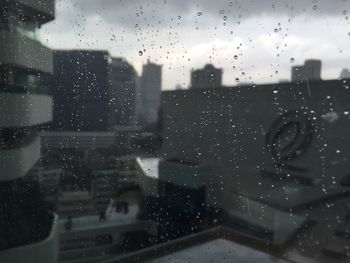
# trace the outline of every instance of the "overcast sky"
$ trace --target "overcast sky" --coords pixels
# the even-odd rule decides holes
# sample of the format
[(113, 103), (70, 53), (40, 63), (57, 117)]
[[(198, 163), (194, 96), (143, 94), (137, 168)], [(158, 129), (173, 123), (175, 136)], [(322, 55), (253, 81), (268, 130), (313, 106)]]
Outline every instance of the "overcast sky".
[(307, 58), (322, 59), (322, 79), (338, 78), (342, 68), (350, 68), (350, 0), (296, 0), (292, 1), (250, 0), (239, 0), (235, 1), (213, 0), (194, 1), (184, 0), (151, 0), (147, 1), (131, 0), (56, 0), (56, 20), (44, 26), (40, 32), (44, 42), (52, 48), (97, 49), (109, 50), (112, 56), (120, 56), (126, 58), (141, 74), (142, 64), (149, 60), (163, 65), (163, 89), (173, 89), (177, 83), (185, 87), (189, 85), (191, 68), (202, 68), (208, 61), (224, 70), (223, 81), (225, 85), (234, 85), (237, 81), (242, 82), (269, 83), (290, 78), (290, 66), (302, 64)]

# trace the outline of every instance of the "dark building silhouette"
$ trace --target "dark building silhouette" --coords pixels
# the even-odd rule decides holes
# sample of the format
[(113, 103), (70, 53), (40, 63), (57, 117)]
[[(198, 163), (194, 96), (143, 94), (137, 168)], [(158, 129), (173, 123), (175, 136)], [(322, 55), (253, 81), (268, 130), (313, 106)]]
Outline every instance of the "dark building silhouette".
[(125, 60), (121, 58), (113, 58), (111, 65), (111, 80), (112, 84), (111, 95), (111, 108), (115, 109), (111, 113), (110, 118), (110, 122), (116, 125), (131, 125), (135, 123), (136, 119), (136, 110), (137, 74), (132, 65), (131, 65)]
[(321, 61), (319, 60), (306, 60), (304, 64), (305, 65), (296, 66), (292, 67), (292, 82), (310, 80), (321, 80)]
[(222, 85), (222, 69), (218, 69), (216, 68), (211, 64), (206, 64), (203, 69), (195, 70), (191, 72), (191, 89), (204, 89), (221, 87)]
[(111, 102), (112, 87), (110, 79), (111, 65), (110, 66), (111, 59), (107, 51), (77, 50), (61, 50), (54, 52), (54, 73), (52, 77), (49, 77), (49, 85), (54, 101), (54, 120), (50, 127), (53, 130), (94, 131), (100, 131), (107, 130), (114, 123), (110, 123), (110, 112), (115, 110), (111, 108)]
[(162, 66), (148, 61), (147, 65), (143, 65), (143, 71), (142, 75), (140, 79), (140, 84), (141, 102), (139, 115), (141, 120), (147, 125), (153, 124), (157, 124), (160, 106), (161, 84)]

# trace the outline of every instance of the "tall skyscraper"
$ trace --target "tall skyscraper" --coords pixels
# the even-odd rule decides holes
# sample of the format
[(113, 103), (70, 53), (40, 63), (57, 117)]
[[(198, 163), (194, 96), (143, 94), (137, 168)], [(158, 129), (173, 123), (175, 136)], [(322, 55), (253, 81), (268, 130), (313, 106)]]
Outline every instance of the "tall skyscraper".
[(137, 78), (137, 74), (132, 65), (131, 65), (125, 60), (121, 58), (113, 58), (111, 65), (111, 79), (112, 85), (110, 97), (111, 97), (111, 108), (115, 109), (111, 112), (111, 118), (110, 122), (116, 125), (130, 125), (135, 123), (136, 106)]
[(161, 83), (162, 67), (163, 66), (152, 63), (148, 61), (146, 65), (143, 65), (143, 72), (140, 81), (142, 107), (141, 111), (142, 119), (146, 125), (156, 124), (158, 120), (158, 115), (160, 108)]
[(296, 66), (292, 67), (292, 82), (310, 80), (310, 81), (315, 80), (320, 80), (321, 78), (321, 61), (319, 60), (306, 60), (304, 64), (305, 65)]
[(203, 69), (201, 69), (195, 70), (191, 72), (191, 89), (205, 89), (221, 87), (222, 85), (222, 69), (218, 69), (216, 68), (211, 64), (206, 64)]
[(56, 216), (50, 212), (44, 200), (39, 183), (34, 180), (31, 184), (25, 180), (28, 173), (40, 157), (40, 138), (36, 131), (36, 127), (52, 120), (52, 98), (45, 93), (45, 89), (41, 86), (40, 75), (46, 72), (52, 72), (52, 52), (40, 43), (37, 32), (40, 26), (54, 19), (55, 8), (53, 0), (32, 1), (26, 0), (12, 0), (10, 1), (1, 1), (0, 10), (0, 28), (1, 32), (0, 45), (0, 179), (0, 262), (12, 263), (17, 262), (56, 262), (58, 253)]
[(110, 122), (110, 112), (116, 110), (111, 108), (111, 90), (112, 86), (110, 81), (111, 57), (107, 51), (93, 50), (58, 50), (54, 52), (54, 75), (49, 81), (48, 86), (50, 86), (54, 101), (54, 119), (51, 126), (52, 130), (90, 131), (104, 131), (114, 124)]

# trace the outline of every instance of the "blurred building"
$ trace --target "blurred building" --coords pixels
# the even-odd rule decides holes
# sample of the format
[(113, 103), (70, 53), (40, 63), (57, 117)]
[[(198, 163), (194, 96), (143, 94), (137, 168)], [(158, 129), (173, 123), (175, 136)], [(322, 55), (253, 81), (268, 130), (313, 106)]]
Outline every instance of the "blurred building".
[[(134, 236), (138, 236), (142, 233), (148, 237), (152, 237), (156, 235), (155, 227), (153, 223), (137, 219), (138, 207), (134, 205), (130, 207), (129, 213), (118, 213), (111, 207), (108, 208), (106, 219), (102, 221), (97, 215), (93, 216), (86, 216), (69, 219), (63, 219), (59, 221), (60, 247), (60, 251), (59, 258), (61, 263), (69, 263), (73, 262), (77, 263), (96, 262), (115, 262), (111, 260), (125, 249), (123, 245), (127, 242), (126, 240)], [(136, 239), (134, 243), (129, 245), (135, 248), (142, 248), (146, 243)]]
[(158, 118), (160, 107), (161, 86), (162, 76), (162, 66), (152, 63), (148, 61), (146, 65), (143, 65), (143, 71), (142, 75), (140, 79), (141, 107), (139, 114), (142, 116), (140, 118), (145, 125), (157, 124)]
[(110, 123), (117, 125), (131, 125), (135, 123), (136, 119), (136, 103), (137, 96), (136, 92), (138, 91), (137, 86), (137, 80), (138, 76), (132, 65), (131, 65), (125, 60), (121, 58), (112, 58), (111, 69), (111, 79), (112, 87), (110, 96), (111, 98), (111, 107), (115, 111), (111, 111), (110, 118)]
[(116, 186), (118, 177), (118, 170), (99, 170), (94, 173), (94, 182), (92, 186), (94, 190), (92, 190), (95, 201), (96, 210), (100, 215), (104, 215), (108, 206), (111, 202), (112, 196)]
[(58, 202), (60, 177), (61, 178), (62, 178), (64, 174), (64, 170), (60, 168), (48, 167), (44, 165), (38, 165), (31, 170), (29, 175), (28, 176), (32, 180), (39, 182), (43, 189), (43, 194), (45, 199), (53, 210), (56, 211)]
[(191, 72), (191, 89), (205, 89), (221, 87), (222, 85), (222, 69), (215, 68), (212, 64), (206, 64), (203, 69), (201, 69), (195, 70)]
[(111, 71), (111, 57), (107, 51), (91, 50), (56, 50), (54, 53), (54, 72), (53, 76), (47, 76), (47, 81), (51, 88), (51, 92), (54, 100), (54, 119), (51, 125), (51, 130), (68, 131), (66, 130), (81, 131), (105, 131), (115, 123), (110, 123), (110, 113), (116, 111), (116, 104), (112, 104), (114, 93), (112, 90), (110, 75)]
[(0, 177), (0, 262), (12, 263), (23, 262), (33, 263), (44, 262), (57, 262), (58, 248), (56, 216), (49, 211), (41, 192), (39, 182), (35, 181), (29, 183), (26, 179), (28, 173), (40, 158), (40, 137), (35, 128), (52, 120), (52, 98), (45, 93), (45, 89), (40, 82), (40, 75), (53, 71), (52, 51), (41, 44), (38, 35), (38, 29), (44, 24), (55, 19), (55, 0), (32, 1), (14, 0), (12, 1), (2, 1), (0, 8), (0, 27), (1, 31), (0, 48)]
[(319, 60), (306, 60), (304, 64), (304, 65), (297, 66), (293, 66), (292, 69), (292, 82), (303, 81), (309, 80), (307, 81), (321, 80), (321, 61)]
[(91, 193), (87, 191), (77, 190), (73, 190), (71, 191), (65, 191), (61, 192), (59, 197), (58, 204), (58, 208), (57, 210), (60, 218), (78, 217), (83, 216), (96, 215), (96, 211), (94, 202), (93, 197)]
[(340, 78), (350, 78), (350, 72), (348, 68), (344, 68), (344, 70), (343, 68), (340, 74)]

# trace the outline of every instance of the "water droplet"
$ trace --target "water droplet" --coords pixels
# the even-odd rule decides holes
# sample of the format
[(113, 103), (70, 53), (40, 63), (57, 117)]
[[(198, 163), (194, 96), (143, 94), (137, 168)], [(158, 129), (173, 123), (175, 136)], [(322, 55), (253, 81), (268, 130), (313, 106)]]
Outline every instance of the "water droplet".
[(235, 78), (235, 80), (238, 84), (240, 80), (239, 78)]
[(181, 19), (181, 16), (178, 16), (178, 19)]
[(342, 14), (343, 12), (343, 15), (347, 15), (347, 10), (343, 10)]
[(274, 31), (276, 34), (278, 32), (278, 28), (275, 28)]
[(140, 49), (139, 54), (140, 57), (141, 55), (142, 57), (143, 53)]
[[(235, 32), (231, 31), (230, 30), (230, 34), (233, 34)], [(350, 33), (349, 34), (350, 36)]]
[(336, 153), (339, 154), (340, 152), (340, 150), (336, 150)]
[(203, 13), (204, 12), (197, 12), (197, 16), (201, 16)]
[(290, 60), (291, 63), (295, 62), (295, 58), (291, 57)]
[(344, 111), (344, 115), (348, 115), (349, 113), (349, 111)]
[(224, 20), (226, 21), (227, 20), (227, 16), (224, 16), (223, 19)]
[(317, 4), (316, 6), (315, 4), (312, 9), (315, 10), (319, 9), (318, 8)]
[(237, 55), (236, 55), (234, 55), (234, 59), (236, 59), (237, 61), (238, 57)]
[(278, 92), (277, 88), (276, 90), (275, 88), (273, 91), (274, 94), (277, 94)]

